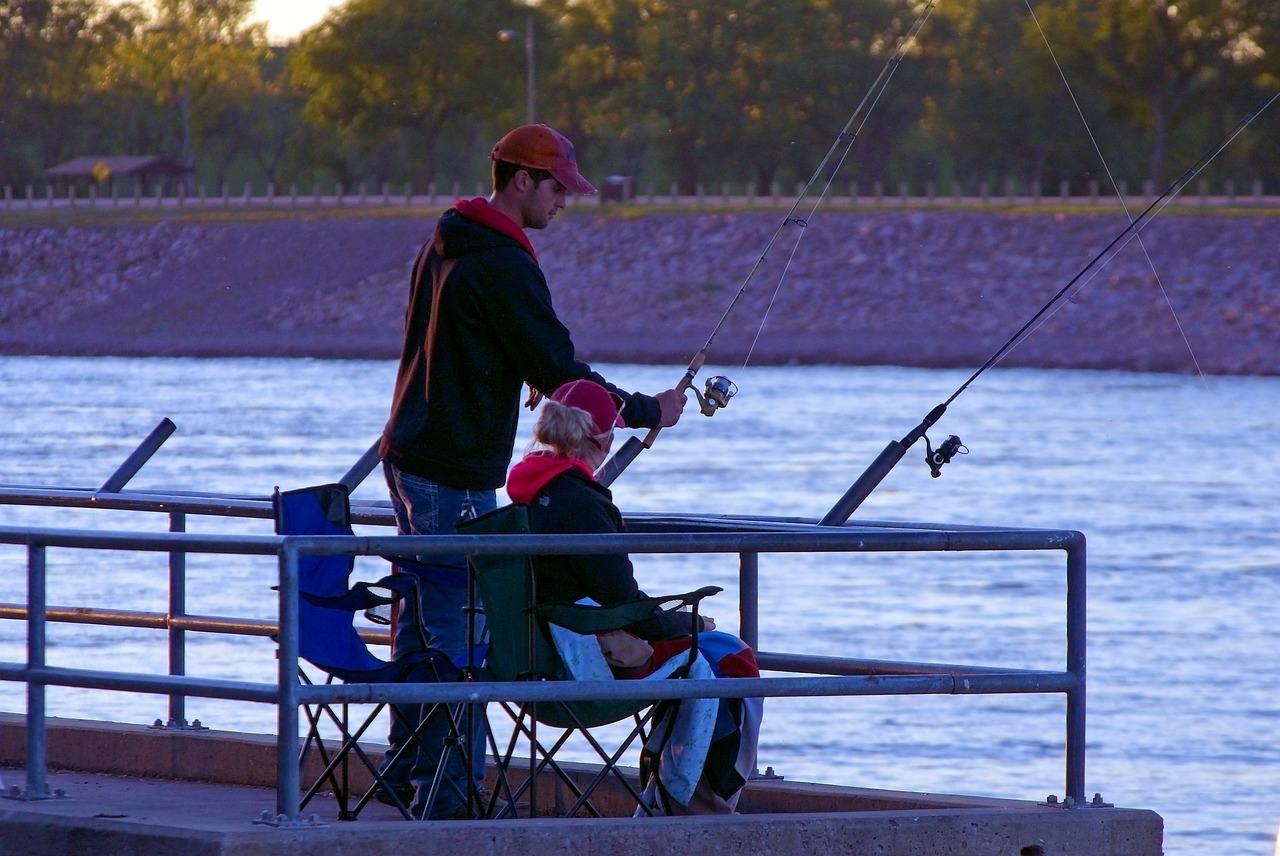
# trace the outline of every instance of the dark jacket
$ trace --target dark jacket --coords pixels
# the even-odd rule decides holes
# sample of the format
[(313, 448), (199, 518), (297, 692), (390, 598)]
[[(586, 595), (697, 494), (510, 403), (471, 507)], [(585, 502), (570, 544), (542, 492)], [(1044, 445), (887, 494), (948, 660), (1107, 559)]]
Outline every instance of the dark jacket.
[[(517, 226), (480, 199), (463, 201), (440, 217), (433, 238), (421, 251), (411, 282), (403, 345), (391, 413), (380, 446), (381, 457), (405, 472), (461, 489), (495, 489), (502, 485), (513, 449), (524, 382), (547, 395), (570, 380), (590, 378), (624, 398), (623, 419), (632, 427), (656, 427), (660, 409), (653, 397), (618, 390), (576, 358), (569, 332), (556, 316), (547, 284), (528, 243)], [(431, 312), (433, 278), (447, 259), (456, 260), (442, 286), (429, 378), (424, 348)]]
[[(572, 462), (568, 459), (530, 454), (513, 468), (507, 489), (513, 500), (527, 503), (530, 529), (533, 534), (598, 533), (618, 533), (626, 529), (620, 512), (612, 502), (610, 491), (577, 466), (555, 466), (553, 462)], [(586, 596), (606, 607), (622, 601), (646, 596), (636, 583), (632, 564), (626, 552), (584, 555), (539, 555), (534, 557), (535, 582), (538, 602), (576, 602)], [(689, 635), (691, 616), (687, 613), (664, 613), (627, 629), (646, 639), (661, 639)]]

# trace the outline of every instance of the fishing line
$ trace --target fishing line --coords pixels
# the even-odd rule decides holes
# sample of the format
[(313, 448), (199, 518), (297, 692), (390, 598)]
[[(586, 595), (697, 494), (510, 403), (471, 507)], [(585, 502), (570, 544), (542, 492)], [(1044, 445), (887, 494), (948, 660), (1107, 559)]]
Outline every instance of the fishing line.
[(1037, 321), (1092, 270), (1094, 277), (1165, 208), (1176, 198), (1187, 185), (1228, 147), (1248, 126), (1280, 97), (1279, 90), (1256, 111), (1245, 116), (1208, 152), (1183, 172), (1160, 196), (1155, 199), (1108, 244), (1101, 250), (1065, 285), (1057, 292), (1003, 345), (947, 399), (943, 406), (949, 405), (979, 376), (992, 366), (1022, 340)]
[[(761, 255), (744, 279), (739, 290), (714, 328), (703, 350), (708, 350), (723, 325), (787, 227), (792, 224), (799, 228), (787, 265), (788, 269), (808, 224), (826, 197), (837, 173), (846, 160), (867, 121), (887, 89), (908, 48), (936, 6), (937, 0), (929, 0), (869, 89), (833, 142), (766, 245)], [(838, 151), (839, 156), (807, 217), (799, 218), (795, 214)]]
[(1154, 200), (1057, 292), (1006, 342), (941, 404), (932, 409), (915, 428), (900, 440), (890, 442), (880, 454), (820, 521), (822, 525), (842, 525), (905, 454), (908, 448), (921, 438), (926, 440), (926, 460), (934, 477), (940, 476), (940, 468), (956, 455), (967, 451), (956, 436), (952, 435), (934, 450), (925, 434), (945, 413), (946, 409), (981, 375), (994, 365), (1027, 336), (1045, 314), (1069, 292), (1092, 270), (1094, 277), (1165, 208), (1176, 198), (1185, 186), (1223, 152), (1232, 142), (1280, 97), (1278, 90), (1259, 109), (1247, 115), (1207, 152), (1187, 169), (1158, 197)]
[[(1029, 0), (1023, 1), (1040, 35), (1087, 134), (1129, 222), (1134, 222), (1132, 212), (1106, 159), (1069, 81)], [(1179, 333), (1186, 346), (1201, 382), (1207, 384), (1197, 357), (1144, 241), (1139, 236), (1138, 241)], [(1083, 284), (1069, 299), (1074, 301), (1074, 296), (1083, 289)]]
[[(726, 406), (738, 389), (726, 376), (709, 377), (704, 393), (692, 387), (693, 380), (705, 362), (717, 335), (788, 226), (794, 226), (799, 229), (781, 276), (748, 353), (749, 360), (769, 312), (774, 304), (810, 220), (828, 194), (837, 173), (846, 160), (868, 119), (889, 85), (908, 49), (936, 6), (938, 0), (928, 0), (833, 142), (766, 245), (764, 250), (746, 276), (704, 345), (692, 359), (676, 388), (680, 392), (691, 390), (698, 400), (700, 411), (709, 417)], [(600, 485), (609, 486), (644, 449), (651, 447), (661, 429), (654, 427), (642, 440), (631, 436), (595, 474)], [(796, 213), (838, 153), (835, 164), (822, 187), (822, 191), (806, 217), (797, 217)]]
[[(801, 239), (818, 209), (828, 197), (837, 175), (848, 158), (854, 144), (898, 69), (906, 50), (926, 21), (936, 4), (936, 0), (932, 0), (922, 12), (876, 80), (861, 103), (807, 183), (763, 253), (743, 284), (743, 292), (786, 225), (793, 223), (800, 227), (772, 296), (766, 308), (743, 363), (743, 369), (747, 366), (797, 253)], [(831, 170), (807, 217), (795, 218), (795, 212), (819, 178), (843, 137), (848, 137), (843, 151)], [(870, 105), (857, 128), (852, 134), (848, 132), (859, 112), (870, 98)]]

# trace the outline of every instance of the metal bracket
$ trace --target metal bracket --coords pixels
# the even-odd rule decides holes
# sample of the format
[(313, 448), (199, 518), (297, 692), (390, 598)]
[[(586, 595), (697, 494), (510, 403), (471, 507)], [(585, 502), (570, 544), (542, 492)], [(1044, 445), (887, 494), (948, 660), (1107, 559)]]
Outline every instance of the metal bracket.
[(1073, 797), (1067, 796), (1061, 803), (1056, 795), (1050, 794), (1041, 805), (1052, 807), (1061, 807), (1069, 809), (1094, 808), (1114, 808), (1114, 804), (1106, 802), (1102, 798), (1100, 793), (1095, 793), (1091, 801), (1086, 804), (1077, 804)]
[(62, 788), (56, 788), (51, 791), (46, 785), (43, 794), (34, 792), (29, 785), (25, 788), (15, 785), (2, 795), (4, 799), (28, 802), (40, 801), (52, 799), (70, 799)]
[(284, 814), (273, 814), (267, 810), (263, 810), (258, 818), (251, 822), (255, 825), (264, 825), (276, 828), (304, 829), (319, 828), (327, 828), (328, 824), (320, 822), (317, 814), (311, 814), (305, 819), (299, 819), (291, 822)]
[(154, 729), (181, 731), (207, 731), (211, 729), (203, 725), (199, 719), (194, 720), (188, 724), (185, 720), (179, 721), (171, 719), (166, 722), (157, 718), (150, 727)]
[(776, 774), (772, 766), (767, 766), (764, 773), (760, 773), (758, 769), (751, 775), (751, 780), (755, 781), (762, 780), (782, 781), (786, 777)]

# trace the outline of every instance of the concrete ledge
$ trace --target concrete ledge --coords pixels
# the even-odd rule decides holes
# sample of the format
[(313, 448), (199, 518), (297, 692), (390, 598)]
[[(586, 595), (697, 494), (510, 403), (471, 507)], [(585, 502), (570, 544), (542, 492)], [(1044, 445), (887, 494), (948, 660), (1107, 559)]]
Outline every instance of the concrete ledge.
[[(201, 730), (183, 730), (84, 720), (48, 719), (46, 727), (46, 756), (48, 768), (156, 779), (204, 782), (275, 789), (276, 781), (275, 736)], [(869, 789), (798, 782), (781, 779), (757, 779), (748, 784), (740, 800), (739, 810), (745, 814), (781, 812), (854, 812), (904, 809), (997, 808), (1013, 811), (1035, 808), (1037, 804), (1023, 801)], [(16, 767), (24, 765), (26, 742), (25, 717), (0, 712), (0, 765)], [(630, 815), (627, 799), (620, 785), (607, 785), (600, 802), (605, 814)], [(564, 763), (563, 767), (584, 785), (599, 768), (586, 764)], [(356, 789), (367, 789), (373, 780), (358, 764), (351, 767), (351, 782)], [(318, 778), (324, 766), (313, 756), (302, 773), (304, 786)], [(376, 759), (385, 748), (380, 744), (361, 742), (366, 752)], [(545, 773), (538, 786), (554, 787), (553, 777)], [(515, 785), (522, 781), (518, 771), (512, 771)], [(638, 782), (638, 771), (631, 770), (632, 782)]]
[[(557, 819), (407, 823), (383, 806), (371, 805), (356, 823), (338, 823), (332, 801), (311, 805), (322, 825), (282, 828), (253, 822), (274, 810), (274, 740), (270, 737), (211, 732), (174, 731), (108, 723), (50, 720), (47, 733), (49, 769), (94, 771), (49, 773), (49, 787), (63, 790), (68, 798), (0, 800), (0, 856), (172, 854), (187, 856), (295, 856), (302, 853), (371, 856), (411, 853), (508, 856), (512, 853), (559, 856), (565, 853), (666, 854), (748, 853), (787, 856), (818, 853), (857, 856), (952, 856), (974, 854), (1009, 856), (1161, 856), (1163, 821), (1151, 811), (1096, 807), (1066, 808), (1022, 801), (874, 790), (771, 780), (752, 781), (743, 797), (742, 814), (728, 817)], [(0, 714), (0, 768), (8, 789), (24, 787), (25, 726), (22, 717)]]

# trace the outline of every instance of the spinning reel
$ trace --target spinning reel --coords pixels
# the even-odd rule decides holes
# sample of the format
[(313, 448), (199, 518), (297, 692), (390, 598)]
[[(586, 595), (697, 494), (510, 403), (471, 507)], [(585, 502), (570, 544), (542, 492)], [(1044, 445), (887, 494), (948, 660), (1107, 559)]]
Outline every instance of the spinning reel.
[(704, 415), (710, 417), (714, 415), (717, 410), (727, 407), (729, 401), (738, 391), (736, 385), (729, 378), (722, 376), (715, 376), (707, 379), (705, 385), (705, 393), (700, 392), (696, 389), (690, 387), (698, 401), (700, 410)]
[(941, 467), (950, 462), (956, 454), (967, 454), (968, 450), (957, 435), (951, 435), (935, 449), (931, 445), (927, 435), (924, 438), (926, 446), (925, 460), (929, 467), (932, 477), (936, 478), (941, 475)]

